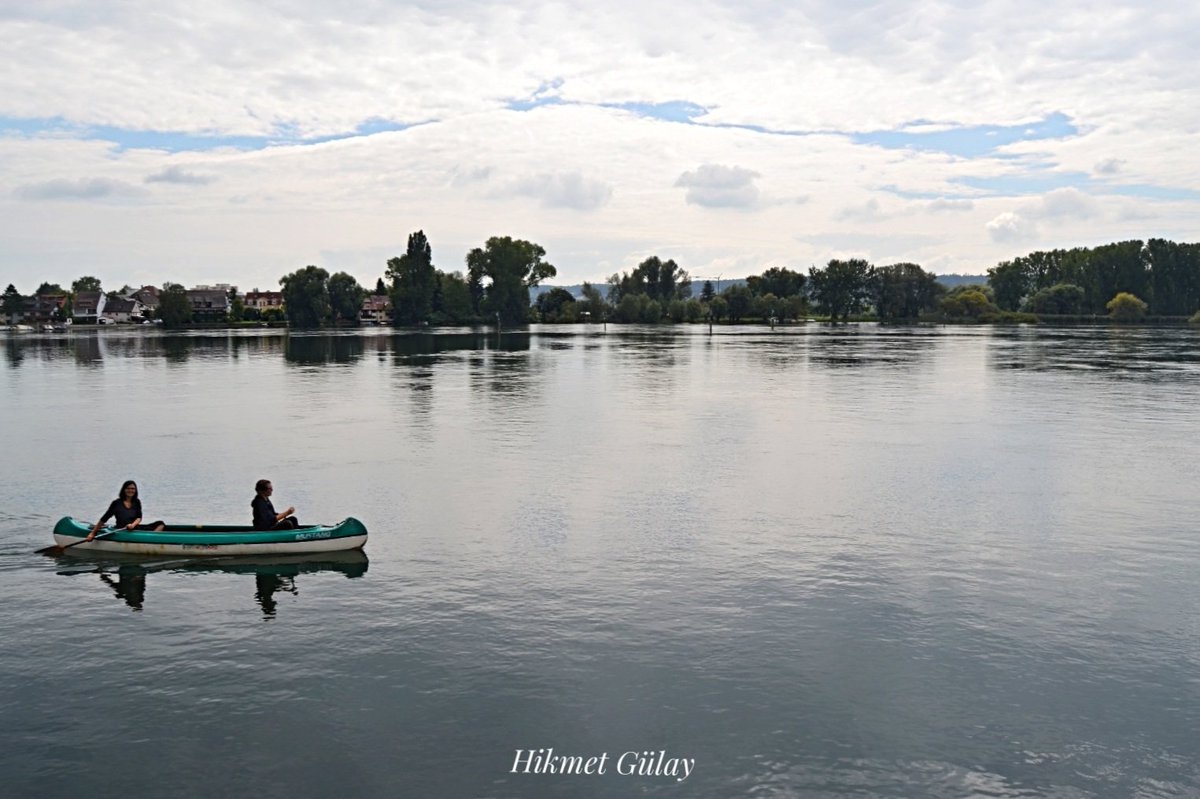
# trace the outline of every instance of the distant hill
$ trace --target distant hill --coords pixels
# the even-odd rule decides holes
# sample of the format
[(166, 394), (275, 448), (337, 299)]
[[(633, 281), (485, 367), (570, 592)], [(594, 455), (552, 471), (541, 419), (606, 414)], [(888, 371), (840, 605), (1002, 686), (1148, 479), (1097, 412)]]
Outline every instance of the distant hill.
[[(960, 285), (987, 285), (987, 275), (954, 274), (936, 275), (936, 281), (950, 289)], [(540, 295), (555, 288), (563, 288), (572, 294), (576, 299), (582, 298), (582, 284), (564, 285), (543, 284), (530, 289), (530, 301), (535, 302)], [(714, 290), (723, 291), (735, 285), (745, 285), (747, 281), (743, 278), (721, 279), (718, 289), (717, 281), (712, 281), (714, 285)], [(699, 297), (705, 281), (693, 279), (692, 284), (692, 297)], [(599, 289), (603, 297), (607, 298), (609, 286), (606, 282), (598, 282), (591, 284)]]
[[(530, 289), (530, 301), (535, 302), (540, 295), (555, 288), (562, 288), (570, 292), (577, 299), (582, 298), (582, 284), (564, 285), (543, 284)], [(735, 285), (745, 285), (747, 281), (743, 278), (720, 279), (718, 289), (718, 282), (713, 279), (714, 290), (723, 291)], [(705, 280), (692, 279), (692, 296), (698, 298), (703, 287)], [(606, 282), (601, 281), (591, 284), (600, 291), (602, 296), (607, 299), (609, 286)]]
[(987, 285), (987, 275), (954, 274), (936, 275), (936, 281), (949, 288), (953, 288), (962, 285)]

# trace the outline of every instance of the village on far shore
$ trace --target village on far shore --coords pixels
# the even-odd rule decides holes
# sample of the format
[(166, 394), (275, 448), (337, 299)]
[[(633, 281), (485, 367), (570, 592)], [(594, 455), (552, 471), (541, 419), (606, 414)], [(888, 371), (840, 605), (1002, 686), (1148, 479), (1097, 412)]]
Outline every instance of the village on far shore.
[[(162, 289), (151, 284), (136, 289), (126, 286), (118, 291), (83, 290), (73, 294), (68, 292), (42, 293), (22, 297), (20, 312), (0, 315), (9, 326), (39, 331), (64, 331), (71, 325), (107, 326), (112, 325), (160, 325), (162, 321), (158, 314)], [(191, 311), (191, 324), (226, 324), (232, 320), (286, 324), (283, 291), (261, 291), (257, 289), (241, 293), (235, 285), (221, 283), (212, 285), (198, 285), (185, 291)], [(391, 320), (391, 300), (387, 295), (369, 294), (362, 300), (359, 323), (366, 325), (388, 324)]]

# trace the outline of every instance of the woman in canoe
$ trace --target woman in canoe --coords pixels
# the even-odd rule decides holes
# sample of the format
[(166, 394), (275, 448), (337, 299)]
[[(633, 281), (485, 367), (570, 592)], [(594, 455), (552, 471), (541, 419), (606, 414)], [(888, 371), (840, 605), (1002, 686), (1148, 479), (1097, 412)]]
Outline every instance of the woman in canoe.
[(117, 529), (134, 530), (138, 529), (145, 530), (162, 531), (166, 525), (160, 520), (142, 526), (142, 508), (138, 494), (138, 489), (135, 481), (128, 480), (122, 486), (117, 499), (112, 502), (105, 513), (94, 526), (85, 540), (91, 541), (107, 520), (113, 518)]
[(296, 510), (291, 506), (281, 513), (276, 513), (270, 498), (273, 492), (273, 487), (270, 481), (265, 479), (259, 479), (255, 487), (256, 495), (251, 504), (253, 512), (253, 526), (255, 530), (281, 530), (298, 528), (300, 524), (292, 514)]

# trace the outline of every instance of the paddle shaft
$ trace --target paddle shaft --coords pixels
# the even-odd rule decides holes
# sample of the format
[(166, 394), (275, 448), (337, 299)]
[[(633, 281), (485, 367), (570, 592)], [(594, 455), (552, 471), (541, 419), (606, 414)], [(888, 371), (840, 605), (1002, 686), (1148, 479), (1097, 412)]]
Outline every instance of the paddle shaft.
[[(36, 554), (60, 554), (65, 550), (83, 543), (86, 543), (88, 539), (85, 538), (64, 546), (55, 545), (38, 550)], [(112, 529), (105, 532), (97, 534), (92, 540), (97, 540), (114, 534), (118, 530)]]

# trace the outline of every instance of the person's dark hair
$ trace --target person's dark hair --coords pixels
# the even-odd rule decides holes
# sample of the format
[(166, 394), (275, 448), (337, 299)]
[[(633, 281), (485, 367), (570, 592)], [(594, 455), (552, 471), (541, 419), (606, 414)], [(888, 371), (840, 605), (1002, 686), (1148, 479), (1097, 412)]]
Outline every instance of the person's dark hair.
[(255, 490), (256, 494), (261, 494), (271, 483), (271, 481), (267, 479), (261, 479), (256, 482), (255, 486)]
[(123, 502), (125, 498), (124, 493), (126, 488), (130, 486), (134, 487), (135, 492), (131, 502), (132, 505), (140, 509), (140, 498), (138, 494), (138, 488), (136, 482), (133, 480), (127, 480), (122, 485), (118, 495), (118, 500)]

